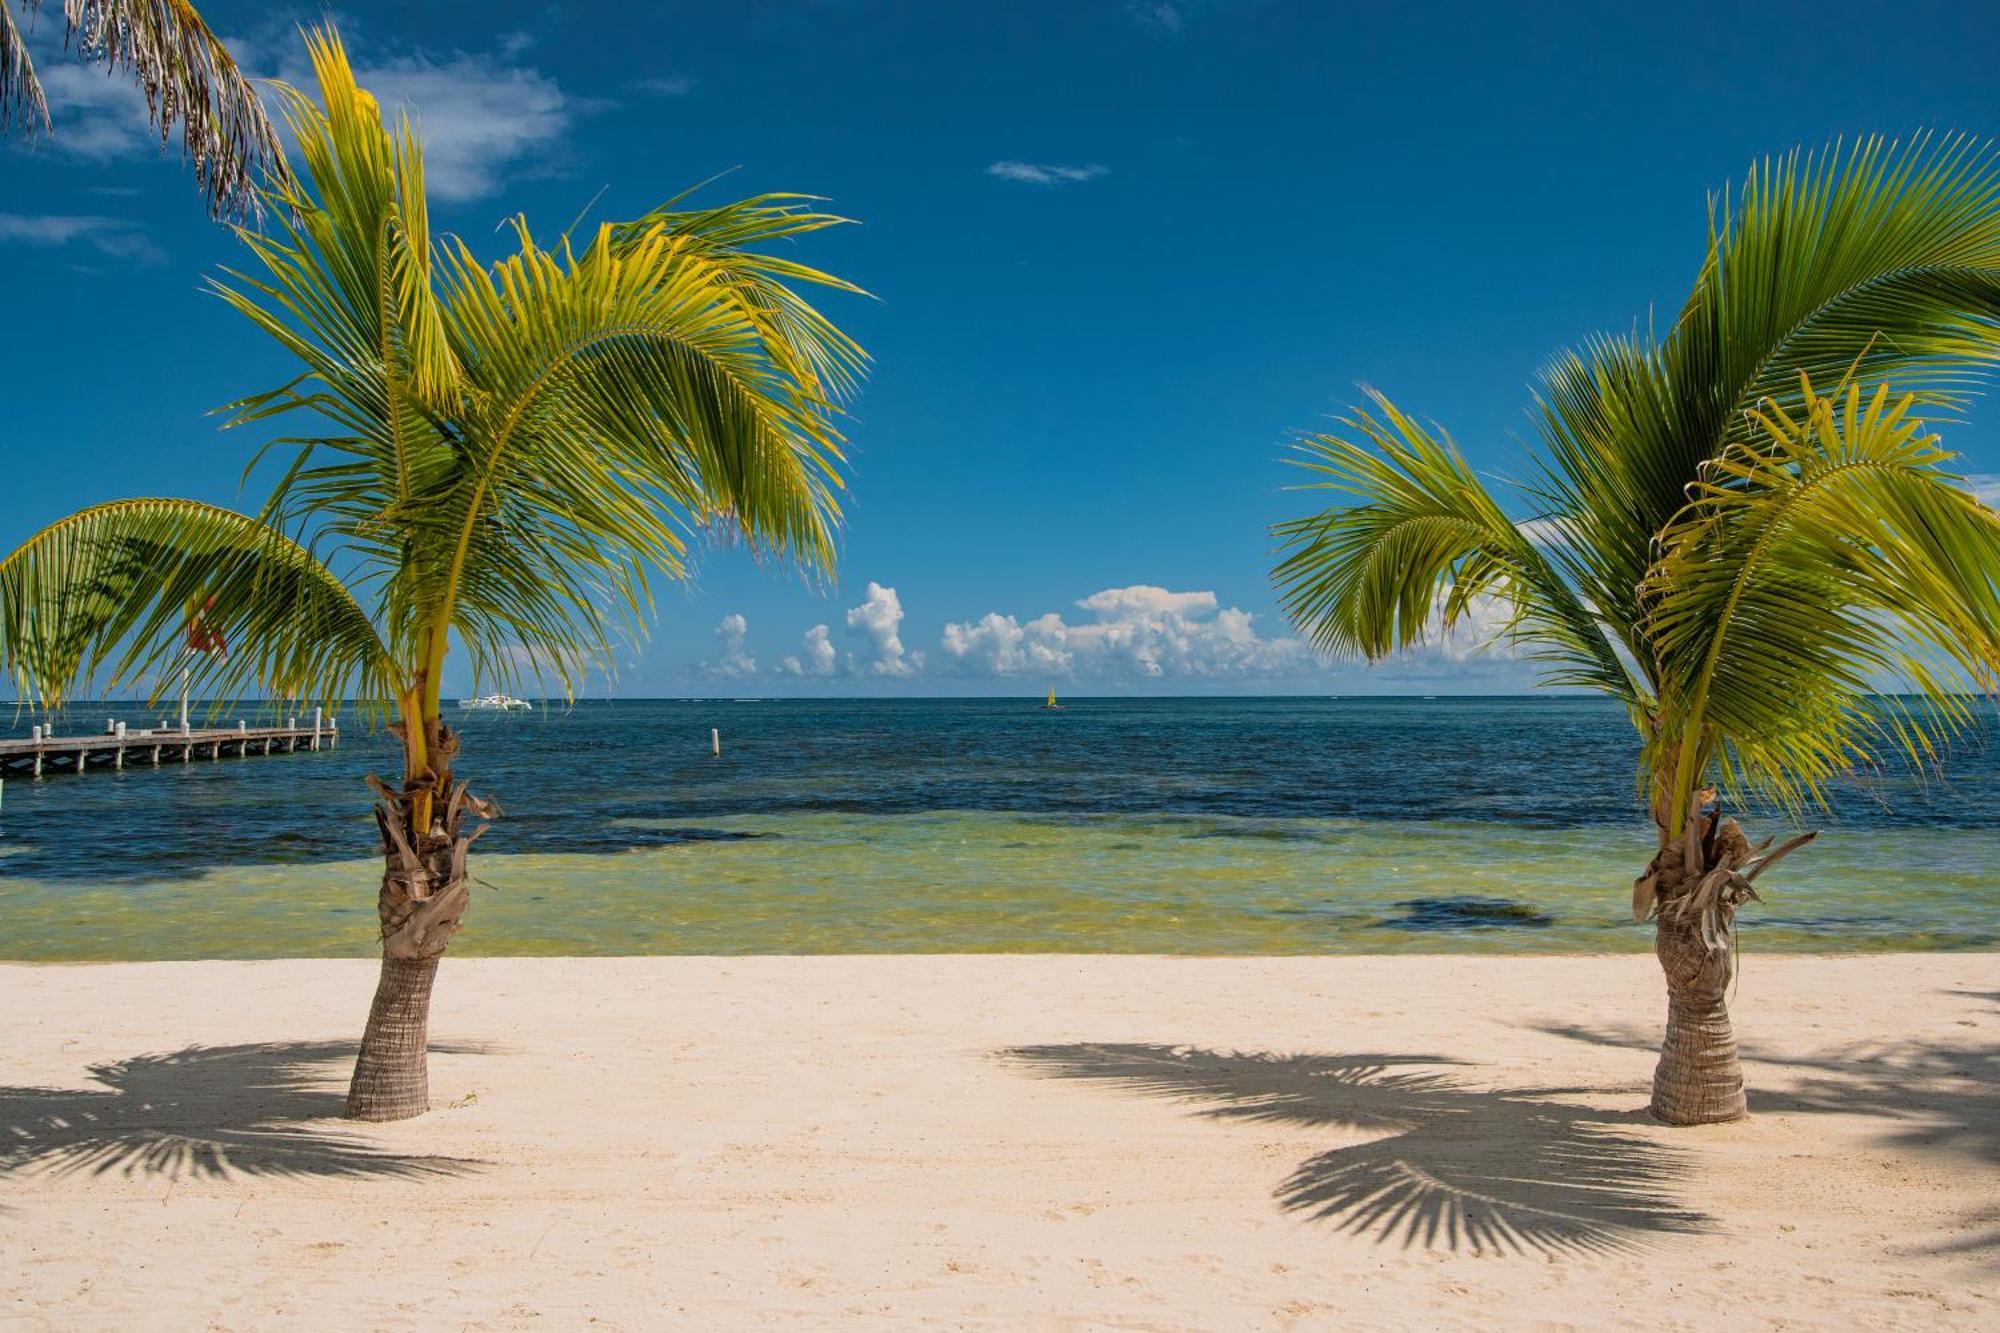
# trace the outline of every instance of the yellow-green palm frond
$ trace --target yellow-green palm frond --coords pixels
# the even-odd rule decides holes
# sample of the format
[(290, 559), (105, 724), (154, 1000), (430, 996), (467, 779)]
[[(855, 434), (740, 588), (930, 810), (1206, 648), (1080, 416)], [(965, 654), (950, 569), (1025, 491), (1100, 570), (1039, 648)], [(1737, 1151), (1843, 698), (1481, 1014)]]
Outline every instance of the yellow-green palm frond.
[(279, 223), (269, 235), (245, 234), (258, 270), (217, 285), (223, 298), (305, 363), (298, 380), (231, 405), (232, 425), (302, 418), (310, 433), (272, 443), (294, 451), (265, 512), (284, 529), (304, 529), (380, 600), (377, 617), (394, 652), (435, 689), (446, 642), (466, 648), (480, 677), (504, 684), (517, 671), (551, 672), (572, 686), (583, 661), (609, 662), (613, 622), (637, 623), (650, 605), (649, 570), (680, 576), (691, 534), (706, 523), (728, 523), (757, 547), (822, 570), (833, 563), (841, 463), (840, 402), (866, 363), (859, 349), (791, 289), (795, 284), (850, 285), (750, 247), (832, 224), (785, 196), (598, 227), (585, 243), (539, 244), (523, 219), (514, 224), (515, 252), (489, 265), (460, 241), (434, 242), (426, 232), (421, 151), (407, 123), (391, 134), (374, 99), (356, 85), (337, 38), (310, 35), (319, 97), (286, 90), (303, 170), (298, 185), (273, 200)]
[[(106, 688), (159, 679), (172, 667), (186, 664), (209, 690), (231, 697), (255, 691), (380, 708), (395, 695), (394, 670), (377, 629), (342, 582), (306, 548), (253, 517), (191, 501), (139, 498), (87, 508), (40, 531), (0, 561), (0, 649), (23, 696), (59, 706), (76, 684), (107, 671)], [(227, 638), (227, 655), (186, 652), (186, 633), (195, 614)]]
[[(83, 58), (134, 78), (145, 95), (150, 118), (164, 148), (179, 125), (185, 158), (193, 164), (198, 183), (215, 217), (246, 217), (258, 212), (260, 177), (285, 178), (287, 168), (283, 150), (253, 84), (187, 0), (63, 0), (68, 45)], [(46, 101), (7, 0), (0, 0), (0, 132), (19, 125), (34, 131), (51, 129)], [(32, 14), (44, 0), (25, 0), (25, 10)]]
[(1821, 797), (1829, 780), (1857, 764), (1879, 763), (1886, 746), (1921, 764), (1970, 716), (1969, 691), (1992, 691), (2000, 678), (2000, 517), (1980, 504), (1943, 467), (1952, 457), (1912, 414), (1914, 396), (1882, 387), (1866, 395), (1851, 381), (1832, 397), (1819, 397), (1802, 376), (1794, 408), (1771, 400), (1752, 416), (1755, 435), (1706, 464), (1687, 508), (1663, 533), (1660, 559), (1641, 592), (1661, 685), (1662, 727), (1652, 768), (1676, 773), (1672, 827), (1678, 827), (1692, 793), (1712, 770), (1725, 784), (1795, 805)]
[(1325, 434), (1302, 442), (1299, 465), (1323, 478), (1301, 488), (1342, 492), (1355, 502), (1275, 525), (1286, 554), (1273, 573), (1286, 614), (1321, 651), (1379, 659), (1456, 626), (1481, 597), (1496, 598), (1512, 612), (1511, 634), (1546, 664), (1551, 681), (1595, 688), (1635, 702), (1637, 686), (1590, 611), (1562, 580), (1545, 544), (1538, 544), (1509, 518), (1455, 447), (1375, 393), (1376, 414), (1360, 411), (1343, 423), (1360, 441)]
[(1712, 207), (1707, 255), (1691, 296), (1663, 341), (1639, 335), (1598, 340), (1545, 370), (1539, 401), (1547, 471), (1540, 502), (1577, 528), (1575, 575), (1585, 595), (1620, 632), (1648, 671), (1637, 592), (1654, 557), (1653, 540), (1679, 510), (1703, 465), (1730, 448), (1763, 438), (1748, 424), (1751, 410), (1767, 399), (1795, 411), (1801, 374), (1829, 384), (1851, 374), (1868, 383), (1890, 381), (1928, 405), (1953, 405), (1972, 379), (2000, 360), (2000, 157), (1989, 143), (1967, 137), (1923, 135), (1904, 145), (1877, 138), (1761, 161), (1735, 196)]

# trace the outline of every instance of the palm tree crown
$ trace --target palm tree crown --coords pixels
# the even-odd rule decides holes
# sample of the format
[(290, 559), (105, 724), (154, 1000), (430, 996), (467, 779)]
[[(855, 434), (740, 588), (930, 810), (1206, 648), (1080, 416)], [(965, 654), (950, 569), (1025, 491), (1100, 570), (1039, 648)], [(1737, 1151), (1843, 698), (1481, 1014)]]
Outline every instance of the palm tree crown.
[[(1794, 806), (1820, 798), (1830, 777), (1892, 749), (1921, 760), (1969, 716), (1964, 691), (1991, 688), (2000, 669), (2000, 521), (1959, 486), (1915, 414), (1958, 407), (1973, 376), (2000, 358), (2000, 156), (1968, 138), (1923, 138), (1901, 147), (1878, 140), (1760, 163), (1734, 201), (1713, 204), (1707, 254), (1693, 292), (1666, 337), (1600, 337), (1545, 371), (1537, 401), (1543, 458), (1526, 496), (1538, 517), (1518, 525), (1450, 441), (1378, 396), (1339, 433), (1305, 441), (1303, 465), (1354, 502), (1277, 525), (1286, 553), (1273, 574), (1288, 613), (1322, 650), (1380, 657), (1456, 625), (1481, 599), (1496, 598), (1512, 612), (1508, 635), (1540, 659), (1550, 683), (1599, 690), (1626, 703), (1645, 743), (1644, 778), (1664, 837), (1679, 834), (1712, 782)], [(1923, 696), (1919, 706), (1880, 691), (1887, 685)]]
[(189, 609), (210, 596), (239, 653), (200, 663), (204, 686), (224, 697), (257, 690), (341, 698), (400, 716), (413, 737), (412, 774), (424, 772), (423, 732), (436, 729), (445, 653), (456, 642), (470, 655), (475, 677), (504, 686), (528, 673), (574, 685), (576, 671), (609, 662), (612, 631), (647, 608), (649, 570), (679, 575), (691, 536), (724, 523), (763, 550), (824, 570), (832, 561), (841, 453), (837, 405), (865, 368), (864, 353), (797, 293), (802, 282), (856, 291), (843, 281), (750, 247), (838, 223), (794, 196), (768, 196), (700, 211), (675, 206), (545, 248), (516, 220), (517, 252), (487, 267), (461, 243), (434, 241), (427, 225), (421, 153), (407, 122), (391, 133), (330, 34), (309, 39), (322, 104), (284, 90), (306, 180), (274, 187), (270, 235), (238, 229), (259, 264), (215, 283), (216, 292), (304, 363), (297, 380), (230, 405), (233, 426), (285, 417), (303, 429), (267, 448), (286, 451), (284, 472), (258, 515), (154, 498), (95, 507), (44, 530), (0, 566), (8, 656), (23, 686), (56, 703), (73, 680), (108, 669), (111, 684), (143, 678), (175, 659)]

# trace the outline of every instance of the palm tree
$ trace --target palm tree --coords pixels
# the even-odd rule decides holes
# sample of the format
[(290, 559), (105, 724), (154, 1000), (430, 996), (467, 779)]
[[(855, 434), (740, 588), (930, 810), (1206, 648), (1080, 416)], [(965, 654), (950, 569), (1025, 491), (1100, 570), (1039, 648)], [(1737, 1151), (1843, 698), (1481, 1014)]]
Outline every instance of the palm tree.
[[(178, 122), (182, 128), (184, 156), (191, 160), (212, 216), (242, 218), (257, 211), (259, 176), (286, 172), (285, 155), (255, 88), (187, 0), (64, 0), (66, 43), (84, 59), (133, 77), (144, 91), (151, 121), (164, 147)], [(46, 98), (8, 0), (0, 0), (0, 135), (18, 129), (30, 134), (52, 130)], [(24, 11), (32, 18), (45, 0), (22, 0)]]
[(841, 457), (837, 406), (865, 368), (865, 354), (796, 292), (799, 283), (856, 291), (843, 281), (750, 247), (835, 224), (794, 196), (768, 196), (700, 211), (665, 209), (544, 250), (517, 220), (517, 251), (489, 268), (459, 242), (434, 242), (427, 227), (421, 152), (406, 120), (393, 135), (354, 78), (336, 36), (307, 36), (322, 105), (284, 90), (307, 181), (270, 193), (271, 234), (240, 231), (260, 270), (215, 284), (223, 298), (305, 363), (297, 380), (233, 404), (232, 423), (298, 419), (283, 477), (255, 516), (184, 500), (141, 499), (97, 506), (54, 523), (0, 563), (0, 631), (11, 668), (32, 696), (55, 702), (75, 678), (145, 679), (176, 661), (190, 609), (208, 605), (236, 652), (197, 660), (198, 681), (213, 692), (342, 700), (391, 719), (405, 768), (395, 785), (372, 779), (385, 864), (378, 901), (383, 965), (347, 1104), (355, 1118), (400, 1119), (426, 1109), (425, 1031), (433, 976), (468, 904), (467, 848), (488, 809), (453, 774), (460, 739), (442, 717), (441, 681), (454, 642), (469, 656), (475, 683), (551, 674), (569, 691), (581, 669), (608, 660), (610, 630), (647, 609), (649, 568), (674, 577), (698, 528), (724, 528), (767, 554), (830, 570)]
[(1643, 742), (1640, 780), (1657, 834), (1657, 852), (1634, 886), (1634, 915), (1653, 919), (1670, 1002), (1651, 1109), (1673, 1124), (1733, 1120), (1746, 1109), (1726, 1000), (1736, 911), (1761, 873), (1806, 838), (1755, 848), (1718, 800), (1762, 799), (1796, 819), (1843, 773), (1900, 755), (1923, 764), (1972, 716), (1966, 690), (1992, 688), (2000, 668), (2000, 522), (1943, 469), (1950, 458), (1916, 420), (1917, 409), (1952, 410), (1974, 376), (2000, 358), (2000, 161), (1988, 146), (1956, 137), (1897, 146), (1878, 141), (1759, 163), (1734, 202), (1712, 205), (1708, 251), (1693, 292), (1667, 336), (1601, 337), (1545, 370), (1537, 407), (1543, 448), (1537, 480), (1522, 488), (1537, 517), (1518, 525), (1449, 440), (1377, 395), (1337, 433), (1304, 441), (1302, 463), (1351, 502), (1275, 526), (1284, 553), (1273, 574), (1286, 612), (1320, 650), (1377, 659), (1430, 638), (1497, 604), (1509, 615), (1505, 636), (1541, 662), (1547, 683), (1603, 692), (1625, 704)]

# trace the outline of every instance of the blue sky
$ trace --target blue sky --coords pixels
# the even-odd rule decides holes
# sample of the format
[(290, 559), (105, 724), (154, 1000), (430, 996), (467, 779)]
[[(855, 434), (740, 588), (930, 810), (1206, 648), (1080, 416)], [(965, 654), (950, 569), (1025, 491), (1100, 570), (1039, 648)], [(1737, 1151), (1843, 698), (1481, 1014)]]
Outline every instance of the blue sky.
[[(1991, 5), (1390, 5), (1204, 0), (965, 4), (778, 3), (601, 5), (345, 3), (331, 7), (368, 85), (417, 114), (428, 141), (436, 223), (497, 254), (496, 221), (517, 211), (552, 233), (597, 197), (596, 216), (627, 216), (720, 171), (711, 199), (782, 188), (822, 194), (862, 225), (807, 239), (800, 253), (876, 294), (828, 303), (877, 359), (852, 420), (853, 474), (839, 586), (829, 591), (725, 549), (707, 554), (688, 589), (665, 588), (649, 642), (623, 653), (615, 692), (633, 695), (804, 693), (1445, 692), (1523, 689), (1527, 667), (1450, 648), (1379, 668), (1320, 664), (1291, 641), (1267, 587), (1268, 523), (1302, 506), (1286, 493), (1285, 446), (1373, 385), (1448, 428), (1483, 469), (1520, 475), (1530, 377), (1558, 347), (1677, 306), (1700, 256), (1707, 192), (1738, 179), (1754, 156), (1867, 131), (1996, 130), (2000, 22)], [(0, 490), (0, 541), (101, 498), (163, 492), (232, 503), (255, 437), (217, 433), (209, 408), (290, 377), (284, 359), (200, 288), (238, 247), (204, 218), (189, 175), (149, 141), (135, 92), (44, 49), (56, 139), (0, 149), (0, 281), (18, 333), (3, 371), (9, 485)], [(264, 5), (211, 0), (202, 9), (257, 72), (291, 75), (302, 62), (295, 28)], [(1988, 410), (1951, 435), (1970, 473), (2000, 473), (2000, 425)]]

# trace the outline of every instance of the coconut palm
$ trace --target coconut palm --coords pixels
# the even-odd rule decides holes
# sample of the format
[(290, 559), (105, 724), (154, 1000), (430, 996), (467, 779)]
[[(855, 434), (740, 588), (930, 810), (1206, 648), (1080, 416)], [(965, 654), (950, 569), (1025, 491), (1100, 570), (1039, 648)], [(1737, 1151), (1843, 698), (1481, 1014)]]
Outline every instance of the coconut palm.
[(1951, 137), (1897, 146), (1878, 141), (1759, 163), (1734, 201), (1713, 204), (1708, 250), (1694, 290), (1667, 336), (1601, 337), (1546, 370), (1537, 400), (1543, 456), (1524, 496), (1535, 517), (1518, 525), (1449, 439), (1377, 395), (1335, 433), (1304, 441), (1302, 463), (1349, 502), (1276, 526), (1284, 554), (1273, 575), (1288, 614), (1321, 650), (1378, 659), (1497, 609), (1507, 614), (1505, 637), (1539, 660), (1550, 684), (1601, 691), (1625, 704), (1643, 742), (1639, 783), (1657, 832), (1657, 852), (1634, 886), (1634, 915), (1653, 918), (1670, 1000), (1652, 1110), (1675, 1124), (1736, 1119), (1746, 1107), (1724, 991), (1733, 966), (1734, 917), (1761, 873), (1805, 839), (1755, 847), (1721, 804), (1760, 799), (1796, 819), (1821, 803), (1840, 774), (1900, 757), (1926, 763), (1972, 715), (1966, 691), (1992, 688), (2000, 662), (2000, 522), (1948, 474), (1949, 459), (1917, 415), (1956, 407), (1971, 378), (2000, 358), (2000, 162), (1989, 146)]
[(468, 904), (467, 848), (488, 810), (453, 773), (460, 740), (441, 714), (441, 687), (452, 646), (467, 654), (476, 688), (546, 673), (568, 690), (591, 663), (608, 664), (610, 633), (647, 609), (649, 570), (678, 576), (691, 538), (716, 526), (773, 556), (830, 568), (840, 459), (838, 404), (866, 366), (862, 351), (798, 294), (797, 285), (852, 286), (754, 246), (835, 223), (794, 196), (768, 196), (705, 210), (668, 208), (543, 249), (518, 220), (515, 253), (487, 267), (459, 242), (434, 242), (427, 225), (421, 152), (407, 122), (391, 134), (331, 34), (307, 36), (321, 104), (284, 90), (307, 182), (270, 193), (271, 233), (239, 232), (257, 263), (215, 284), (222, 297), (304, 363), (297, 380), (234, 404), (233, 423), (297, 420), (282, 476), (260, 513), (246, 514), (184, 500), (140, 499), (98, 506), (52, 524), (0, 563), (0, 634), (20, 685), (55, 703), (75, 679), (145, 680), (175, 666), (192, 609), (227, 634), (232, 654), (193, 659), (198, 684), (224, 699), (248, 693), (354, 702), (391, 722), (404, 756), (399, 782), (374, 781), (385, 866), (379, 896), (382, 971), (350, 1092), (348, 1113), (367, 1120), (413, 1116), (426, 1108), (425, 1030), (433, 976)]
[[(184, 156), (193, 162), (198, 182), (215, 217), (242, 217), (256, 212), (259, 176), (286, 171), (284, 152), (255, 88), (187, 0), (63, 0), (67, 45), (84, 59), (135, 79), (145, 94), (151, 122), (164, 148), (178, 122), (182, 130)], [(9, 0), (0, 0), (0, 135), (18, 129), (31, 134), (52, 131), (46, 97)], [(21, 8), (31, 21), (45, 0), (22, 0)]]

